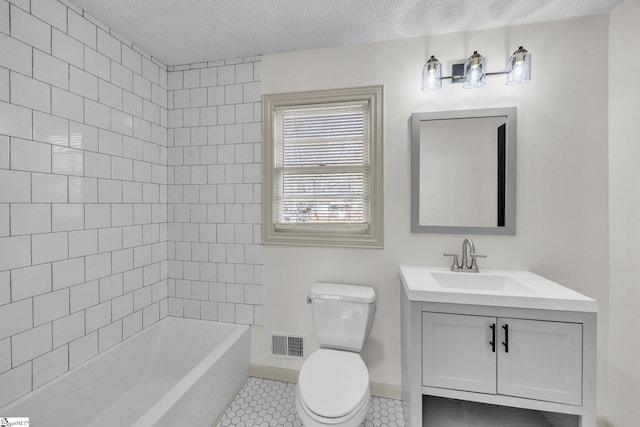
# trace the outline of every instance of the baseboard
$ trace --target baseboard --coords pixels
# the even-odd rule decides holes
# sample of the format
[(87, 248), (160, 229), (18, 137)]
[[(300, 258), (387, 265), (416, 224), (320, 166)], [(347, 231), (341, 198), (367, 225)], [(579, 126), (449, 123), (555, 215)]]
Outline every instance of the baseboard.
[(275, 367), (260, 365), (256, 365), (252, 364), (249, 368), (249, 376), (273, 380), (293, 383), (297, 383), (299, 371), (295, 370)]
[(397, 400), (401, 400), (402, 395), (401, 390), (401, 385), (396, 385), (383, 383), (371, 382), (371, 394), (374, 396), (392, 399)]
[[(252, 364), (249, 369), (249, 375), (253, 377), (263, 378), (272, 380), (297, 383), (299, 371), (295, 370), (268, 366)], [(401, 387), (402, 386), (382, 383), (370, 382), (371, 392), (373, 396), (401, 400)]]
[(615, 426), (608, 418), (604, 416), (598, 415), (597, 418), (597, 426), (600, 427), (615, 427)]

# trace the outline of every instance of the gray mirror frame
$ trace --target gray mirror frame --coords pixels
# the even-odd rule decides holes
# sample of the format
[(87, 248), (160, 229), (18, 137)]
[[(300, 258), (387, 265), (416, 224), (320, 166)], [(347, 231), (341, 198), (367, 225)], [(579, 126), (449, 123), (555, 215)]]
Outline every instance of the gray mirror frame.
[[(479, 234), (498, 235), (515, 235), (516, 227), (516, 156), (517, 134), (517, 107), (500, 108), (413, 113), (411, 117), (411, 233), (418, 233)], [(419, 224), (420, 168), (420, 122), (428, 120), (435, 120), (469, 118), (490, 117), (505, 116), (507, 126), (506, 133), (507, 139), (506, 143), (505, 200), (505, 225), (500, 227), (444, 226), (426, 225)]]

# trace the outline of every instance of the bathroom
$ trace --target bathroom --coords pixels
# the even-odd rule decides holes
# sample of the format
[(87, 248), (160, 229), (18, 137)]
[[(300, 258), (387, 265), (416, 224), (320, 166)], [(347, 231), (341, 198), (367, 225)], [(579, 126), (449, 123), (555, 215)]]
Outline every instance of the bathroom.
[[(0, 1), (0, 353), (0, 407), (94, 357), (166, 317), (183, 317), (251, 325), (251, 375), (292, 380), (303, 361), (272, 356), (268, 347), (271, 332), (306, 336), (308, 353), (316, 348), (313, 320), (306, 298), (313, 282), (330, 281), (369, 285), (377, 291), (375, 320), (362, 356), (368, 367), (374, 395), (399, 399), (401, 386), (399, 264), (448, 266), (442, 252), (459, 251), (463, 235), (418, 234), (410, 232), (410, 116), (416, 112), (517, 106), (518, 112), (517, 230), (514, 236), (471, 235), (482, 254), (481, 268), (531, 270), (598, 301), (598, 372), (597, 411), (599, 426), (633, 427), (639, 416), (640, 370), (637, 363), (640, 291), (634, 278), (640, 203), (637, 140), (638, 82), (627, 74), (640, 66), (632, 44), (640, 35), (636, 23), (640, 15), (637, 0), (623, 0), (607, 14), (549, 22), (238, 58), (234, 55), (210, 62), (164, 64), (101, 23), (100, 18), (82, 18), (82, 11), (71, 2), (44, 0)], [(261, 245), (261, 95), (266, 94), (367, 86), (384, 85), (384, 249)], [(500, 77), (487, 78), (486, 86), (472, 91), (446, 83), (440, 92), (422, 93), (419, 86), (422, 64), (433, 53), (446, 65), (477, 50), (487, 58), (489, 70), (502, 68), (505, 58), (521, 43), (534, 55), (531, 83), (507, 88)], [(220, 87), (234, 86), (221, 95)], [(55, 333), (64, 324), (64, 334)]]

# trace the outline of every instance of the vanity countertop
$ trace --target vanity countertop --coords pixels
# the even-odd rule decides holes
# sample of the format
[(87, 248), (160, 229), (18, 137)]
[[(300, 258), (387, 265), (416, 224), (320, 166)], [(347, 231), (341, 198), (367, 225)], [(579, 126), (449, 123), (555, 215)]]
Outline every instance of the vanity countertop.
[(528, 271), (508, 270), (483, 270), (479, 273), (453, 272), (446, 268), (418, 266), (400, 266), (401, 279), (409, 300), (414, 301), (492, 306), (535, 309), (589, 312), (597, 312), (597, 301), (543, 277)]

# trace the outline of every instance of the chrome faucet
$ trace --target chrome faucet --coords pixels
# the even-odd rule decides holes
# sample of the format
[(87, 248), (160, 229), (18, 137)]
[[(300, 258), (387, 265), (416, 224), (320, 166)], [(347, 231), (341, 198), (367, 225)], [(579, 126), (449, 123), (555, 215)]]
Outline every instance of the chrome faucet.
[[(444, 256), (449, 256), (453, 257), (453, 261), (451, 267), (451, 271), (468, 272), (479, 272), (476, 258), (481, 257), (486, 257), (486, 255), (480, 255), (475, 252), (475, 247), (472, 240), (467, 238), (463, 241), (462, 250), (462, 260), (461, 265), (458, 260), (459, 255), (455, 254), (449, 254), (445, 253)], [(471, 258), (471, 262), (469, 265), (469, 256)]]
[[(462, 262), (461, 269), (469, 269), (470, 267), (468, 264), (468, 258), (469, 254), (475, 254), (475, 247), (472, 240), (467, 238), (463, 241), (462, 250)], [(472, 264), (475, 264), (475, 258), (472, 258)], [(477, 265), (476, 268), (477, 271)]]

